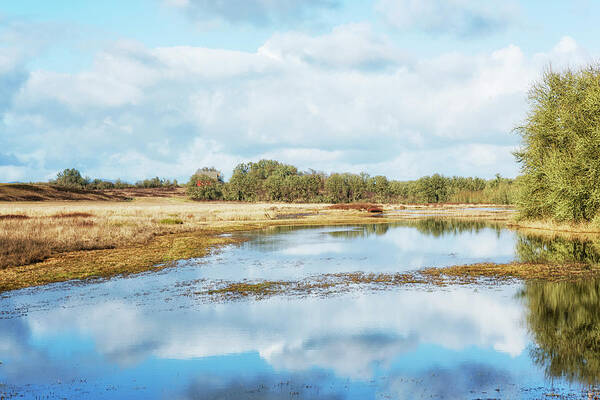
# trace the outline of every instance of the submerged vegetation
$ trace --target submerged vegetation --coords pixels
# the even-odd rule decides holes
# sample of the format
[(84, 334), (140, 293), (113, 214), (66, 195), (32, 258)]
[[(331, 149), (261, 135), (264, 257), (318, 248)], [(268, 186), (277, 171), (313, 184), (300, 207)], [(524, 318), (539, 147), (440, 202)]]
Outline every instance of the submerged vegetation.
[(322, 274), (295, 281), (267, 281), (217, 282), (207, 289), (193, 292), (194, 295), (205, 296), (211, 301), (232, 300), (247, 298), (261, 299), (279, 295), (291, 296), (324, 295), (336, 294), (358, 289), (379, 290), (388, 288), (420, 285), (431, 286), (444, 286), (456, 284), (473, 284), (490, 283), (495, 284), (501, 281), (519, 279), (528, 282), (541, 282), (566, 285), (587, 282), (591, 279), (594, 283), (600, 276), (600, 269), (593, 268), (580, 264), (573, 264), (564, 268), (558, 265), (523, 263), (495, 264), (486, 263), (438, 268), (428, 268), (406, 273), (375, 273), (355, 272)]

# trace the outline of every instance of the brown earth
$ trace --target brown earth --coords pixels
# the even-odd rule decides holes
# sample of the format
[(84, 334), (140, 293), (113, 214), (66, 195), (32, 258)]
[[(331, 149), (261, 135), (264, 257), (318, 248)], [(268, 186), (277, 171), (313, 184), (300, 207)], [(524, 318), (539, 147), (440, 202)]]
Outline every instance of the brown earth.
[(68, 188), (47, 184), (0, 184), (0, 201), (5, 201), (9, 202), (18, 201), (40, 201), (63, 200), (81, 200), (104, 201), (121, 201), (128, 200), (130, 197), (123, 193), (114, 192), (114, 193), (107, 192)]

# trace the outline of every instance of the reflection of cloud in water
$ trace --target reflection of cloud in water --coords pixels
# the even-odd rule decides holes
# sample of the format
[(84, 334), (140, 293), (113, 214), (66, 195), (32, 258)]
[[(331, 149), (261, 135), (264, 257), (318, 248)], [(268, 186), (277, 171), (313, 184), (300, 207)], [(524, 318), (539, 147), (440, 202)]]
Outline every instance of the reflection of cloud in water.
[(419, 231), (412, 229), (395, 229), (389, 231), (381, 240), (392, 243), (399, 251), (419, 254), (428, 253), (447, 254), (452, 253), (475, 258), (500, 257), (514, 257), (514, 240), (512, 237), (512, 233), (504, 231), (499, 239), (497, 232), (491, 229), (483, 229), (476, 233), (472, 233), (466, 232), (460, 235), (444, 236), (439, 237), (424, 235)]
[(282, 249), (282, 253), (287, 255), (304, 256), (325, 254), (332, 253), (342, 253), (344, 250), (344, 246), (339, 243), (322, 243), (320, 244), (307, 244), (290, 247), (283, 250)]
[[(24, 383), (29, 383), (32, 377), (38, 380), (45, 381), (56, 380), (58, 377), (63, 378), (68, 378), (74, 375), (68, 372), (61, 364), (54, 361), (47, 353), (46, 349), (40, 349), (31, 345), (31, 330), (24, 320), (16, 318), (14, 319), (0, 320), (0, 361), (2, 361), (0, 373), (11, 378), (7, 381), (15, 384)], [(0, 383), (0, 398), (2, 394), (2, 386)]]
[(396, 398), (408, 399), (419, 398), (452, 399), (479, 398), (482, 393), (484, 398), (521, 398), (520, 394), (514, 387), (514, 378), (507, 370), (497, 369), (490, 365), (475, 363), (462, 363), (450, 368), (435, 367), (422, 371), (416, 375), (390, 377), (388, 391)]
[(176, 399), (187, 400), (194, 400), (198, 399), (207, 400), (227, 399), (268, 400), (298, 399), (302, 400), (317, 399), (334, 400), (346, 398), (341, 389), (331, 388), (326, 376), (315, 373), (305, 374), (241, 377), (234, 379), (215, 376), (203, 376), (198, 378), (186, 389), (182, 395), (178, 395)]
[[(152, 357), (175, 359), (187, 359), (257, 351), (274, 367), (295, 370), (316, 366), (329, 368), (344, 376), (366, 376), (373, 362), (387, 364), (403, 352), (420, 344), (433, 343), (449, 349), (458, 350), (474, 346), (494, 349), (514, 355), (520, 354), (525, 347), (526, 335), (520, 323), (521, 313), (519, 305), (509, 298), (485, 291), (477, 293), (468, 288), (458, 288), (454, 291), (433, 293), (414, 291), (384, 292), (359, 296), (343, 296), (324, 299), (308, 298), (295, 300), (276, 298), (267, 301), (202, 305), (196, 310), (171, 311), (158, 313), (128, 304), (117, 302), (31, 315), (27, 318), (36, 336), (41, 337), (76, 332), (93, 340), (99, 353), (117, 363), (127, 365)], [(347, 356), (339, 356), (345, 351)]]
[(325, 368), (333, 370), (340, 376), (358, 379), (369, 379), (373, 374), (372, 368), (375, 364), (388, 366), (392, 359), (405, 352), (416, 349), (418, 342), (416, 335), (404, 337), (379, 333), (344, 336), (333, 336), (310, 339), (300, 344), (288, 345), (281, 347), (269, 349), (261, 354), (272, 365), (278, 369), (293, 371), (307, 370), (313, 367)]
[(82, 312), (74, 315), (72, 310), (64, 309), (53, 312), (49, 318), (31, 320), (32, 330), (35, 336), (41, 337), (58, 333), (65, 330), (74, 331), (93, 338), (97, 350), (106, 358), (123, 366), (133, 365), (146, 359), (151, 354), (164, 345), (164, 340), (157, 336), (159, 322), (142, 313), (134, 305), (121, 302), (107, 302), (86, 309)]
[[(496, 232), (488, 231), (485, 234), (481, 233), (475, 238), (472, 240), (467, 240), (463, 242), (468, 254), (474, 257), (481, 257), (483, 258), (493, 256), (510, 256), (514, 255), (514, 240), (499, 240)], [(504, 236), (507, 232), (503, 232)]]

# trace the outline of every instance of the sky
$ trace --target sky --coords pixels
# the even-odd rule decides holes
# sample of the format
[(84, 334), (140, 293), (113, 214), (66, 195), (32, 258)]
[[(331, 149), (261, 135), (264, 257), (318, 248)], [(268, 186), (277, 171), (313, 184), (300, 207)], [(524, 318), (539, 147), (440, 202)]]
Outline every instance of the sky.
[(49, 180), (64, 168), (76, 168), (88, 177), (134, 181), (156, 176), (184, 181), (199, 167), (214, 166), (229, 176), (236, 164), (266, 158), (326, 172), (362, 172), (404, 180), (433, 174), (492, 177), (497, 173), (515, 178), (520, 170), (512, 154), (521, 142), (514, 130), (527, 117), (527, 91), (546, 69), (576, 68), (597, 62), (600, 51), (600, 2), (589, 0), (503, 0), (103, 0), (0, 0), (0, 182)]

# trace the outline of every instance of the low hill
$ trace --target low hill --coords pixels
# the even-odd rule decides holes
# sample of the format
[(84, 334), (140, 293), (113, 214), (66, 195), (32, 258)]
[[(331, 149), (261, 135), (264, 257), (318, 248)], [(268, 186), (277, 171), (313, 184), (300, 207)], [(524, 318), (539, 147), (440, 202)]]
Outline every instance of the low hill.
[(0, 184), (0, 201), (41, 201), (64, 200), (70, 200), (121, 201), (130, 199), (125, 194), (114, 192), (110, 193), (106, 192), (69, 188), (46, 184)]
[(171, 197), (185, 197), (186, 195), (184, 187), (168, 187), (150, 188), (146, 188), (130, 187), (132, 188), (114, 189), (106, 189), (101, 192), (109, 195), (122, 196), (129, 198), (162, 197), (160, 198)]

